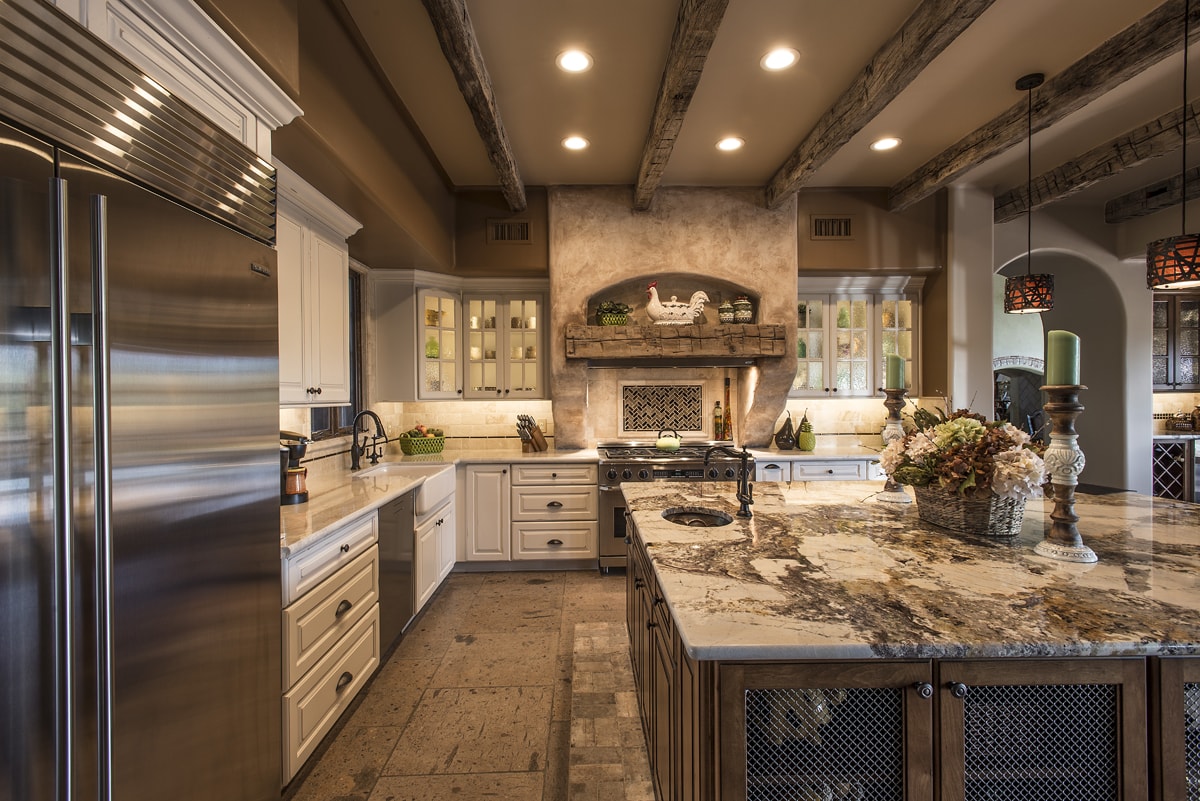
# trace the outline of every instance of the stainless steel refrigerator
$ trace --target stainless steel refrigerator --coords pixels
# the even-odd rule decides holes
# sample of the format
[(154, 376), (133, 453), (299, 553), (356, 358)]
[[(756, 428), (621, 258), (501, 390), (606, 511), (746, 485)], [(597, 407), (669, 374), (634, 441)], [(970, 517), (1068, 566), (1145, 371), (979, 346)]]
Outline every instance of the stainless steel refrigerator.
[[(0, 100), (0, 801), (265, 801), (280, 796), (281, 714), (277, 309), (274, 251), (264, 236), (253, 238), (192, 209), (212, 205), (217, 188), (170, 200), (171, 182), (219, 185), (252, 167), (272, 182), (269, 168), (224, 141), (189, 110), (143, 100), (123, 118), (98, 112), (153, 87), (128, 66), (72, 30), (39, 2), (5, 2), (0, 24), (28, 26), (28, 36), (3, 35)], [(246, 163), (231, 167), (223, 147)], [(143, 167), (160, 159), (159, 176)]]

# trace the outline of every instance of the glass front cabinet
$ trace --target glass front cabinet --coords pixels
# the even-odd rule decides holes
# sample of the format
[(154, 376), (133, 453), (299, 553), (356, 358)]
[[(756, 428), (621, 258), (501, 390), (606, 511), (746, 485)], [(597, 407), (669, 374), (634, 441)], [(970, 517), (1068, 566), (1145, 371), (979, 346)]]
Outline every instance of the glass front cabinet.
[(458, 331), (458, 299), (456, 295), (441, 290), (423, 289), (418, 292), (418, 314), (419, 346), (418, 397), (422, 399), (438, 399), (458, 397), (460, 393)]
[(463, 295), (463, 319), (467, 351), (464, 363), (464, 397), (480, 399), (511, 398), (539, 398), (545, 396), (541, 328), (544, 323), (542, 312), (544, 297), (537, 293), (515, 293), (511, 294)]
[(915, 380), (917, 376), (919, 288), (910, 287), (916, 279), (908, 279), (903, 290), (876, 292), (814, 293), (801, 290), (797, 303), (797, 371), (790, 393), (791, 397), (872, 397), (883, 385), (885, 356), (898, 353), (905, 362), (905, 385), (911, 395), (918, 391)]

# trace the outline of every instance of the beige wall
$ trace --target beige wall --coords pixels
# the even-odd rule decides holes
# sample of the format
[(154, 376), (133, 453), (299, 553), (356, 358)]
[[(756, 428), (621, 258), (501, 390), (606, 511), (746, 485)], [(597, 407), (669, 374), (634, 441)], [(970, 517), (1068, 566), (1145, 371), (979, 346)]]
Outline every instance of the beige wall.
[[(887, 209), (887, 188), (864, 188), (860, 189), (804, 189), (797, 194), (798, 234), (798, 267), (801, 273), (808, 271), (831, 272), (892, 271), (911, 272), (927, 270), (943, 263), (940, 257), (941, 225), (938, 216), (936, 199), (929, 198), (901, 212), (892, 212)], [(812, 215), (831, 216), (849, 216), (853, 217), (854, 237), (848, 240), (816, 240), (811, 237), (811, 219)]]
[[(527, 208), (521, 212), (511, 212), (500, 191), (461, 191), (455, 194), (455, 251), (456, 273), (465, 276), (524, 277), (545, 277), (548, 272), (548, 246), (547, 193), (545, 187), (526, 187)], [(530, 240), (528, 244), (488, 243), (486, 233), (488, 220), (527, 220), (530, 225)]]

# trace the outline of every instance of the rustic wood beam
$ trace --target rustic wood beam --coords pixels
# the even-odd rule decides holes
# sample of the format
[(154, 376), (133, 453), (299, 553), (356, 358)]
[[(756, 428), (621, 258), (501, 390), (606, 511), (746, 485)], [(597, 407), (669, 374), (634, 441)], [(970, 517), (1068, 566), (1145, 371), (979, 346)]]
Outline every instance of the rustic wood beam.
[(633, 207), (640, 211), (648, 210), (673, 150), (675, 141), (699, 82), (707, 56), (728, 4), (728, 0), (682, 0), (680, 6), (650, 125), (643, 148), (634, 195)]
[(486, 68), (469, 16), (465, 0), (422, 0), (433, 26), (443, 53), (454, 74), (457, 83), (498, 177), (502, 193), (511, 211), (518, 212), (526, 209), (527, 203), (524, 185), (496, 101), (491, 80)]
[[(994, 222), (998, 224), (1018, 217), (1029, 210), (1029, 204), (1035, 210), (1051, 204), (1118, 173), (1179, 149), (1183, 145), (1183, 109), (1175, 109), (1151, 122), (1119, 136), (1057, 167), (1034, 178), (1031, 184), (1023, 184), (995, 198)], [(1200, 141), (1200, 132), (1196, 128), (1197, 104), (1190, 104), (1188, 115), (1188, 143)]]
[(875, 54), (846, 90), (823, 115), (769, 181), (766, 187), (766, 205), (773, 210), (807, 183), (815, 172), (908, 86), (920, 72), (992, 4), (995, 0), (924, 0), (899, 29)]
[(1200, 198), (1200, 168), (1190, 168), (1182, 179), (1177, 175), (1134, 191), (1109, 201), (1105, 207), (1105, 222), (1111, 224), (1115, 224), (1139, 217), (1148, 215), (1180, 204), (1183, 200), (1183, 185), (1186, 181), (1186, 200), (1190, 201)]
[[(1033, 131), (1042, 130), (1063, 119), (1137, 74), (1182, 49), (1184, 0), (1168, 0), (1160, 6), (1049, 80), (1033, 94)], [(1018, 102), (989, 122), (975, 130), (904, 178), (889, 190), (889, 207), (894, 211), (903, 210), (949, 184), (975, 166), (1020, 142), (1026, 137), (1027, 100), (1023, 96)], [(1191, 42), (1200, 38), (1200, 3), (1196, 3), (1190, 10)]]

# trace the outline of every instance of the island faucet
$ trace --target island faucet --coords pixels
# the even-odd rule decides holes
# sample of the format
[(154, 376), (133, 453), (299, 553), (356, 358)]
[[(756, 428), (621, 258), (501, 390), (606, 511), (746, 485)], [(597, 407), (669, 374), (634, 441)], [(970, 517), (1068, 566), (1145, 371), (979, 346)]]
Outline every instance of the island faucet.
[[(377, 448), (377, 441), (382, 438), (386, 442), (387, 437), (382, 423), (379, 417), (375, 412), (365, 408), (354, 417), (351, 430), (352, 439), (350, 451), (351, 457), (351, 471), (358, 471), (361, 467), (360, 461), (363, 454), (367, 455), (372, 465), (377, 464), (382, 454)], [(375, 433), (371, 438), (370, 452), (367, 452), (367, 437), (365, 432), (360, 446), (357, 437), (361, 421), (364, 416), (369, 417), (374, 421)]]
[(750, 453), (744, 446), (740, 452), (732, 447), (724, 445), (715, 445), (706, 449), (704, 457), (704, 465), (708, 464), (712, 453), (721, 452), (740, 459), (741, 463), (738, 478), (736, 497), (740, 504), (740, 508), (737, 513), (737, 517), (752, 518), (752, 513), (748, 507), (753, 504), (753, 486), (750, 482), (748, 464)]

